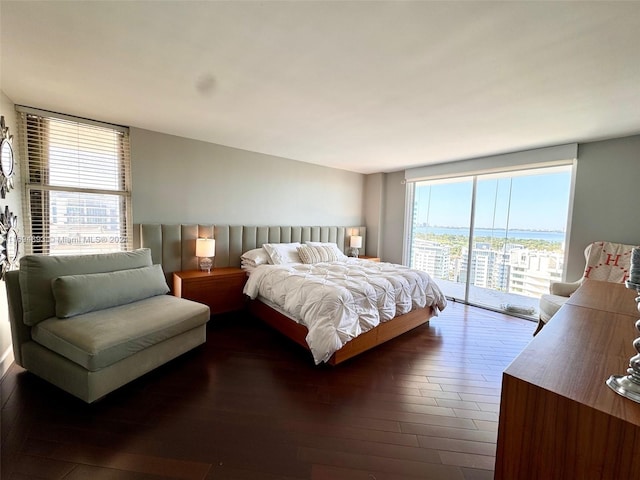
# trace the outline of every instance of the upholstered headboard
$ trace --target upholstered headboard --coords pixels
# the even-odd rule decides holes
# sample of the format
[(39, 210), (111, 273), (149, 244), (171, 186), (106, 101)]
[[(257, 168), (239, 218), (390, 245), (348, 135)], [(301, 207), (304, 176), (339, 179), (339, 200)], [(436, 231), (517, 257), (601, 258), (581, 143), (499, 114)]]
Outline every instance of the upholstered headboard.
[(335, 242), (342, 251), (348, 254), (350, 235), (362, 235), (362, 247), (360, 251), (365, 252), (366, 240), (366, 227), (361, 226), (349, 227), (327, 226), (320, 227), (304, 226), (243, 226), (176, 224), (135, 224), (134, 229), (134, 246), (151, 248), (153, 263), (161, 264), (167, 276), (176, 271), (198, 269), (198, 261), (195, 255), (196, 238), (214, 238), (216, 242), (216, 253), (213, 267), (240, 266), (240, 257), (244, 252), (261, 246), (265, 243), (283, 243), (312, 241)]

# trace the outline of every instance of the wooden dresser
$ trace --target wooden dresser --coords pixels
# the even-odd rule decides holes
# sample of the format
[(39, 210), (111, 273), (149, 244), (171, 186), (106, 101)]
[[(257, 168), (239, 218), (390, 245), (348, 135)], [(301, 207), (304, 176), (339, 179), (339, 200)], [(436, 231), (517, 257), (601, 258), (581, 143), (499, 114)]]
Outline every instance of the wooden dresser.
[(622, 285), (587, 280), (503, 373), (495, 479), (500, 480), (604, 479), (611, 480), (640, 479), (640, 404), (618, 395), (604, 383), (609, 376), (625, 374), (631, 357), (636, 354), (631, 342), (640, 335), (633, 325), (640, 316), (635, 303), (636, 292)]

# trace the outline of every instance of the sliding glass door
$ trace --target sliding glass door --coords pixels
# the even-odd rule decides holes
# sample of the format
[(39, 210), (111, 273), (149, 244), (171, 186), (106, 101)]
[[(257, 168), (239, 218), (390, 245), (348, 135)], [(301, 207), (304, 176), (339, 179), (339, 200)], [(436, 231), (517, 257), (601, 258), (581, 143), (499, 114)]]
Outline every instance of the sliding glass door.
[(463, 177), (444, 181), (421, 182), (415, 185), (411, 254), (410, 265), (414, 268), (428, 272), (437, 279), (445, 295), (454, 298), (465, 298), (466, 280), (460, 276), (463, 251), (468, 246), (471, 233), (470, 225), (473, 190), (473, 177)]
[(539, 296), (548, 291), (550, 281), (561, 279), (564, 265), (564, 252), (571, 182), (571, 166), (563, 166), (431, 181), (416, 182), (413, 187), (413, 218), (410, 242), (410, 266), (428, 272), (437, 280), (446, 296), (468, 303), (535, 318)]

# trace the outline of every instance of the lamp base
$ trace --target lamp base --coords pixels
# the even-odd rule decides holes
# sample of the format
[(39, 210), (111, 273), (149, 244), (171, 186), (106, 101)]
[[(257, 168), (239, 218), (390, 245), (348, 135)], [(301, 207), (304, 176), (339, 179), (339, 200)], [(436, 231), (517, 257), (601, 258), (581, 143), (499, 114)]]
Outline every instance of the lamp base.
[(612, 375), (606, 382), (607, 385), (617, 393), (633, 401), (640, 403), (640, 385), (633, 375), (633, 374), (624, 376), (620, 375)]
[(357, 258), (358, 258), (359, 253), (359, 249), (357, 248), (351, 248), (351, 251), (352, 257)]
[[(627, 370), (627, 375), (611, 375), (606, 382), (609, 387), (617, 393), (633, 401), (640, 403), (640, 336), (633, 341), (633, 346), (638, 354), (630, 358), (629, 363), (629, 367)], [(627, 287), (638, 291), (639, 284), (627, 282)], [(635, 322), (636, 330), (640, 331), (640, 319)], [(636, 298), (640, 309), (640, 296)], [(629, 287), (630, 283), (633, 286)]]
[(201, 256), (199, 265), (201, 271), (205, 271), (209, 273), (211, 271), (213, 263), (211, 259), (207, 257), (202, 257)]

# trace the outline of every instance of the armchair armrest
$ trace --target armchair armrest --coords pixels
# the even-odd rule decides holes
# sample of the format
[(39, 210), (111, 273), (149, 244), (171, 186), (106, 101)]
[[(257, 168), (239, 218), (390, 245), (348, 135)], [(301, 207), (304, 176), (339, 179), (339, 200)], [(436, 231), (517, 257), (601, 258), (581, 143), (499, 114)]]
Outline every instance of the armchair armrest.
[(551, 282), (550, 287), (550, 294), (564, 296), (568, 297), (576, 291), (582, 283), (582, 279), (574, 282)]

